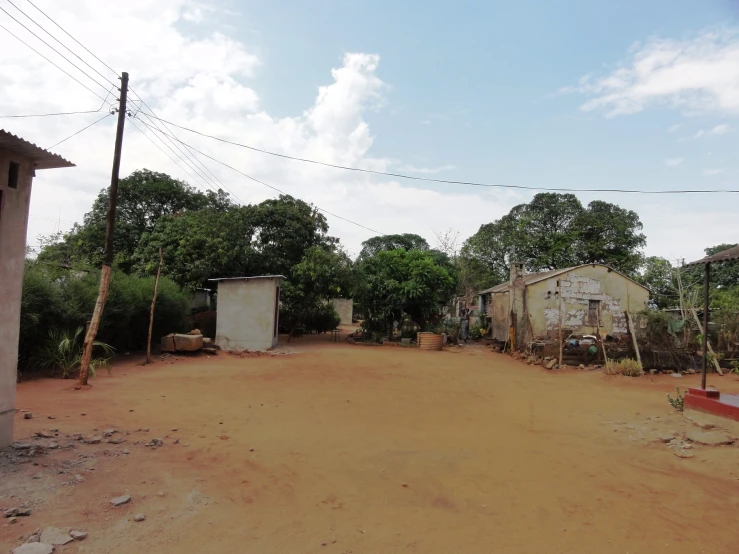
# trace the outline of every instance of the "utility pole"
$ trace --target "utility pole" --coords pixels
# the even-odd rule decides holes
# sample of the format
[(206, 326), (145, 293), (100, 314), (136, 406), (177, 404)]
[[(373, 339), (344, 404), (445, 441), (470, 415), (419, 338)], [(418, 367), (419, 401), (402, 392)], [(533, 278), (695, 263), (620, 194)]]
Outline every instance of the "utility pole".
[(124, 71), (121, 76), (121, 83), (114, 154), (109, 195), (109, 203), (107, 216), (104, 255), (98, 295), (93, 314), (85, 337), (81, 362), (79, 380), (80, 385), (87, 385), (92, 352), (107, 297), (111, 277), (113, 257), (113, 240), (117, 201), (119, 175), (124, 127), (127, 107), (127, 96), (129, 75)]

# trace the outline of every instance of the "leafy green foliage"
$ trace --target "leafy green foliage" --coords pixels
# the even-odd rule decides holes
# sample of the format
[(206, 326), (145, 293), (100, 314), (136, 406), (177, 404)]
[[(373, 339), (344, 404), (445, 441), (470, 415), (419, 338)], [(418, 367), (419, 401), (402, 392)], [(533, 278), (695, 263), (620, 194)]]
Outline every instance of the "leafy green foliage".
[(684, 393), (682, 393), (679, 387), (676, 387), (676, 397), (672, 398), (669, 393), (666, 395), (668, 403), (676, 410), (682, 412), (684, 409)]
[[(99, 272), (87, 273), (61, 270), (43, 263), (28, 261), (25, 269), (21, 305), (21, 329), (19, 345), (19, 364), (22, 369), (33, 366), (40, 350), (47, 347), (49, 329), (63, 334), (66, 329), (84, 328), (92, 314), (97, 296), (99, 280)], [(145, 347), (148, 333), (149, 314), (154, 285), (154, 278), (128, 275), (120, 271), (113, 271), (109, 294), (98, 335), (99, 340), (118, 349), (139, 349)], [(169, 278), (160, 278), (153, 337), (158, 338), (170, 332), (186, 330), (189, 310), (189, 298)]]
[[(711, 264), (711, 282), (712, 286), (718, 289), (725, 290), (731, 289), (739, 286), (739, 263), (735, 262), (731, 263)], [(713, 255), (738, 245), (734, 244), (719, 244), (719, 245), (707, 248), (705, 250), (706, 255)], [(696, 269), (702, 270), (701, 267)]]
[(462, 249), (462, 256), (476, 261), (479, 266), (473, 268), (478, 276), (485, 275), (488, 279), (488, 286), (508, 280), (510, 262), (523, 261), (529, 271), (539, 271), (589, 263), (603, 263), (631, 275), (640, 267), (642, 257), (639, 249), (646, 244), (645, 236), (640, 233), (642, 225), (636, 213), (602, 201), (593, 201), (585, 209), (574, 194), (541, 193), (536, 195), (530, 203), (516, 206), (506, 215), (494, 222), (482, 225), (476, 234), (467, 240)]
[(663, 309), (677, 305), (679, 301), (677, 297), (678, 295), (674, 272), (677, 271), (667, 259), (655, 256), (646, 257), (640, 271), (636, 278), (637, 281), (648, 288), (651, 292), (650, 297), (659, 308)]
[[(44, 369), (48, 368), (61, 371), (63, 378), (68, 378), (72, 372), (79, 367), (82, 356), (83, 327), (79, 327), (72, 333), (67, 330), (62, 330), (55, 328), (50, 329), (48, 338), (34, 357), (35, 367)], [(109, 358), (114, 354), (115, 349), (109, 345), (100, 341), (94, 341), (93, 346), (93, 352), (103, 353), (106, 357), (94, 357), (91, 363), (92, 373), (95, 377), (95, 369), (103, 367), (109, 367), (107, 363)]]
[(306, 331), (324, 332), (336, 328), (339, 322), (338, 316), (329, 302), (330, 299), (349, 295), (352, 278), (352, 263), (346, 253), (336, 247), (328, 246), (313, 246), (307, 250), (301, 261), (292, 268), (289, 280), (283, 283), (281, 294), (282, 306), (280, 319), (282, 327), (291, 331), (302, 326)]
[(416, 234), (405, 233), (407, 234), (397, 234), (376, 236), (367, 240), (362, 243), (362, 249), (358, 257), (358, 261), (360, 261), (374, 256), (381, 251), (390, 251), (402, 248), (408, 251), (412, 250), (429, 251), (430, 247), (427, 241), (422, 237)]
[[(133, 254), (142, 236), (151, 231), (162, 216), (178, 214), (193, 210), (210, 209), (221, 213), (232, 206), (225, 191), (202, 193), (191, 186), (167, 175), (144, 169), (135, 172), (119, 181), (117, 210), (114, 240), (115, 261), (117, 266), (128, 273), (133, 265)], [(61, 241), (42, 249), (39, 255), (39, 261), (53, 262), (65, 265), (99, 267), (102, 261), (108, 203), (108, 188), (100, 190), (90, 212), (86, 214), (82, 225), (76, 225)]]
[(407, 251), (403, 249), (389, 251), (380, 251), (374, 256), (364, 259), (358, 263), (357, 291), (353, 297), (362, 310), (370, 330), (389, 332), (392, 328), (393, 321), (401, 322), (405, 313), (424, 330), (429, 325), (437, 324), (441, 318), (441, 307), (449, 301), (455, 290), (455, 282), (447, 269), (436, 264), (431, 253), (417, 250)]

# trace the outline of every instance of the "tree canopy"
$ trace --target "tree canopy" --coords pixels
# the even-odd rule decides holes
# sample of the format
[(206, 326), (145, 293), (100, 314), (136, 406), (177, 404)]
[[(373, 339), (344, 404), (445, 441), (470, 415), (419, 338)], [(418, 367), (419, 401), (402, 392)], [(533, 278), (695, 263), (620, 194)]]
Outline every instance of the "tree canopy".
[(362, 310), (370, 327), (383, 332), (391, 332), (393, 321), (401, 321), (403, 314), (407, 314), (423, 329), (437, 322), (441, 315), (441, 309), (452, 297), (455, 287), (454, 279), (447, 269), (435, 262), (433, 255), (429, 252), (399, 248), (394, 250), (381, 250), (374, 255), (359, 261), (357, 268), (358, 276), (354, 299)]
[(603, 263), (627, 274), (634, 274), (642, 263), (641, 249), (646, 243), (646, 238), (641, 232), (642, 226), (637, 213), (603, 201), (593, 201), (585, 209), (574, 194), (539, 193), (529, 203), (516, 206), (507, 214), (498, 220), (481, 226), (477, 233), (466, 241), (462, 249), (462, 257), (476, 261), (468, 266), (476, 272), (474, 280), (489, 279), (490, 285), (507, 280), (511, 261), (523, 261), (529, 271), (541, 271), (588, 263)]
[(375, 255), (381, 251), (388, 251), (402, 248), (408, 251), (412, 250), (429, 251), (430, 247), (426, 239), (416, 234), (404, 233), (406, 234), (398, 234), (382, 235), (370, 238), (362, 243), (362, 248), (358, 257), (358, 261)]

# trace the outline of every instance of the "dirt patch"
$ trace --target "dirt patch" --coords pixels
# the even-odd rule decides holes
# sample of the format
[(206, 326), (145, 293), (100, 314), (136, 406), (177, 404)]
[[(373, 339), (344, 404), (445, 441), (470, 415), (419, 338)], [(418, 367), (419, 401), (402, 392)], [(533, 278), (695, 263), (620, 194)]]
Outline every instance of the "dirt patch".
[[(86, 539), (62, 546), (64, 552), (325, 552), (338, 554), (352, 552), (528, 552), (615, 553), (734, 552), (739, 533), (734, 527), (737, 443), (712, 447), (689, 440), (690, 424), (668, 406), (664, 393), (674, 391), (675, 381), (668, 376), (614, 377), (592, 372), (551, 372), (481, 348), (464, 348), (443, 352), (422, 352), (415, 349), (360, 349), (319, 336), (299, 339), (290, 344), (299, 355), (180, 357), (141, 367), (134, 360), (114, 365), (112, 375), (99, 375), (88, 390), (75, 391), (66, 381), (40, 380), (19, 385), (17, 407), (34, 412), (33, 420), (16, 415), (16, 440), (34, 447), (33, 456), (11, 448), (0, 459), (0, 508), (29, 507), (32, 515), (0, 523), (0, 551), (13, 548), (38, 529), (54, 526), (88, 532)], [(728, 376), (715, 384), (727, 392), (739, 392), (738, 380)], [(679, 386), (695, 386), (700, 376), (685, 376)], [(114, 507), (110, 499), (130, 495), (130, 502)], [(101, 442), (88, 445), (77, 437), (102, 437)], [(692, 525), (694, 514), (700, 514), (702, 525)]]

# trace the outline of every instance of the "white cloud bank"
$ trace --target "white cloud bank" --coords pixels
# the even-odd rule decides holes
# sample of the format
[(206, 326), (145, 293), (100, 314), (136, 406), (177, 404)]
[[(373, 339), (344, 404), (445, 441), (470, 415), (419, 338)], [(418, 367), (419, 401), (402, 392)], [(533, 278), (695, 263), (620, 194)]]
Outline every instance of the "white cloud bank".
[[(383, 105), (386, 86), (377, 74), (380, 56), (363, 53), (345, 53), (340, 65), (327, 74), (328, 85), (319, 87), (314, 104), (295, 117), (274, 118), (264, 111), (254, 87), (263, 63), (252, 47), (211, 29), (220, 8), (181, 0), (130, 0), (123, 4), (61, 0), (47, 6), (47, 12), (109, 65), (130, 72), (132, 88), (163, 118), (211, 134), (267, 150), (336, 164), (387, 171), (400, 162), (371, 156), (374, 138), (362, 114)], [(467, 237), (482, 224), (501, 216), (522, 197), (497, 191), (477, 193), (438, 192), (361, 174), (285, 160), (226, 145), (176, 129), (176, 134), (193, 146), (265, 182), (341, 216), (385, 233), (416, 232), (433, 241), (433, 229), (454, 227)], [(40, 171), (35, 181), (28, 237), (32, 244), (37, 235), (51, 233), (60, 221), (63, 230), (82, 217), (99, 190), (108, 184), (114, 137), (113, 116), (54, 149), (77, 164), (77, 168)], [(101, 101), (0, 30), (0, 61), (4, 80), (0, 95), (4, 113), (36, 113), (90, 109)], [(1, 121), (3, 128), (47, 148), (100, 116), (95, 115)], [(189, 176), (127, 123), (121, 175), (143, 167), (172, 174), (197, 186), (199, 181)], [(204, 158), (209, 169), (243, 202), (259, 202), (277, 193)], [(331, 229), (354, 253), (373, 233), (328, 215)], [(418, 173), (437, 173), (454, 167), (411, 168)], [(115, 81), (115, 77), (91, 58), (90, 63)], [(148, 134), (152, 133), (139, 115), (136, 124)], [(464, 210), (465, 218), (458, 218), (452, 205)], [(128, 29), (136, 29), (136, 40), (131, 40)], [(196, 25), (197, 35), (183, 31)], [(21, 28), (16, 34), (32, 42)], [(102, 88), (89, 85), (104, 95)]]
[(592, 96), (581, 108), (586, 111), (604, 110), (608, 116), (637, 113), (653, 106), (664, 105), (678, 108), (689, 113), (715, 112), (739, 115), (739, 31), (726, 29), (706, 32), (687, 40), (655, 38), (634, 49), (630, 59), (605, 76), (593, 78), (591, 74), (583, 77), (577, 86), (568, 88)]

